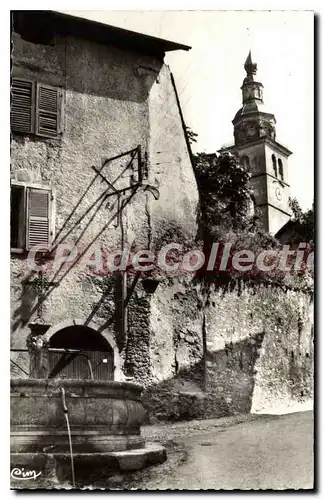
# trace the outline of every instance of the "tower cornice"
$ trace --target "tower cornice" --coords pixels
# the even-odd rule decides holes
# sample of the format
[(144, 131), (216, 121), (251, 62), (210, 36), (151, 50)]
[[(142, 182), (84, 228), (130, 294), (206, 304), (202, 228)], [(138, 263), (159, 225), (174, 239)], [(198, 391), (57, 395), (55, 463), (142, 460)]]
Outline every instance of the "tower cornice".
[(260, 82), (254, 80), (250, 81), (246, 81), (246, 79), (244, 79), (242, 86), (240, 88), (241, 90), (246, 87), (249, 86), (256, 85), (254, 86), (259, 86), (263, 88), (264, 88), (263, 84)]
[(263, 144), (267, 144), (270, 146), (277, 152), (284, 155), (286, 157), (288, 157), (293, 154), (288, 148), (276, 141), (268, 137), (264, 137), (238, 146), (234, 144), (234, 145), (223, 149), (223, 151), (228, 150), (232, 150), (243, 149), (246, 147), (250, 147), (256, 145)]
[(293, 154), (288, 148), (278, 142), (271, 139), (267, 137), (265, 137), (249, 143), (241, 145), (242, 146), (237, 146), (233, 144), (223, 147), (216, 151), (219, 153), (226, 152), (226, 151), (234, 153), (238, 149), (242, 149), (246, 147), (250, 147), (256, 145), (267, 143), (268, 144), (279, 153), (283, 154), (284, 156), (288, 157), (292, 154)]
[(248, 105), (248, 103), (245, 103), (236, 114), (233, 120), (232, 119), (232, 124), (235, 125), (240, 121), (246, 120), (247, 121), (254, 118), (255, 119), (259, 118), (270, 119), (274, 121), (275, 124), (276, 122), (274, 114), (270, 113), (266, 111), (262, 111), (259, 109), (260, 105), (256, 104), (254, 105), (259, 108), (256, 110), (250, 111), (246, 111), (245, 109)]
[(287, 147), (272, 139), (268, 137), (267, 137), (264, 139), (266, 143), (267, 143), (275, 150), (279, 153), (283, 154), (284, 156), (288, 157), (293, 154)]

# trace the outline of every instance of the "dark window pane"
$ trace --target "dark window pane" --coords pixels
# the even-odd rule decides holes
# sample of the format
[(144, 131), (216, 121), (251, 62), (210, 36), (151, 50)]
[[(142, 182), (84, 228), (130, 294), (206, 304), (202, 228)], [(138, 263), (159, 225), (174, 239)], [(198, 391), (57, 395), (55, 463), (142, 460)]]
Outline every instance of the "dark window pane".
[(10, 244), (11, 248), (22, 248), (23, 242), (24, 213), (24, 186), (11, 186), (11, 213), (10, 226), (11, 230), (10, 235)]

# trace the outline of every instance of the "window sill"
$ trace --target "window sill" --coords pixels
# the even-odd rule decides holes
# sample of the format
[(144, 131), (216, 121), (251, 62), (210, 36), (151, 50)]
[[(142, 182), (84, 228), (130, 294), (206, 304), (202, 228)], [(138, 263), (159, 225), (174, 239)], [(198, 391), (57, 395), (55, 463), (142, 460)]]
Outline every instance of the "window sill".
[(56, 136), (44, 135), (37, 133), (37, 134), (33, 132), (21, 131), (11, 129), (11, 135), (14, 136), (16, 135), (22, 137), (28, 136), (34, 138), (35, 140), (40, 139), (38, 140), (49, 139), (54, 141), (58, 141), (62, 139), (63, 133), (64, 132), (58, 132)]

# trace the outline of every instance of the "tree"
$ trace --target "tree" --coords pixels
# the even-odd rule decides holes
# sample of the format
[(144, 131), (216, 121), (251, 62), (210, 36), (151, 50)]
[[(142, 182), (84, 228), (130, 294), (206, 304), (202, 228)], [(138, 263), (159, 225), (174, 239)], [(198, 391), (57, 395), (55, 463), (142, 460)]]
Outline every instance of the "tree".
[[(253, 198), (253, 194), (249, 187), (250, 173), (245, 166), (240, 165), (239, 158), (225, 150), (219, 154), (197, 153), (193, 155), (193, 165), (198, 187), (200, 199), (199, 226), (199, 236), (201, 240), (207, 263), (214, 243), (218, 243), (219, 250), (213, 270), (209, 270), (205, 267), (199, 270), (197, 274), (205, 284), (206, 301), (207, 301), (211, 283), (234, 283), (236, 279), (247, 281), (251, 284), (262, 283), (275, 283), (276, 285), (308, 289), (312, 287), (313, 273), (305, 264), (309, 253), (312, 249), (312, 245), (307, 245), (306, 259), (303, 263), (300, 270), (295, 270), (293, 265), (290, 272), (282, 271), (278, 266), (270, 267), (277, 263), (282, 246), (279, 240), (264, 230), (258, 216), (250, 210)], [(291, 207), (294, 220), (298, 221), (298, 225), (308, 236), (313, 238), (314, 230), (314, 224), (313, 209), (303, 213), (297, 201), (293, 199)], [(254, 264), (247, 269), (237, 270), (233, 258), (237, 251), (248, 252), (254, 256)], [(266, 258), (269, 270), (265, 271), (258, 264), (258, 256), (266, 250), (271, 250)], [(226, 269), (221, 269), (220, 264), (221, 256), (226, 244), (229, 253)]]
[(294, 229), (293, 233), (291, 237), (291, 244), (303, 242), (314, 244), (315, 231), (314, 216), (314, 201), (312, 205), (312, 208), (304, 212), (303, 212), (297, 199), (295, 198), (289, 198), (289, 205), (292, 212), (292, 220), (294, 223)]
[(198, 134), (192, 131), (192, 130), (189, 126), (185, 126), (187, 137), (190, 144), (192, 144), (194, 141), (196, 144), (197, 140)]
[(204, 153), (198, 153), (194, 158), (194, 167), (198, 186), (200, 194), (202, 221), (206, 231), (214, 237), (216, 228), (225, 227), (229, 230), (230, 229), (238, 230), (251, 225), (251, 218), (249, 213), (249, 209), (251, 202), (251, 192), (248, 186), (250, 175), (246, 168), (239, 164), (238, 160), (230, 153), (226, 153), (216, 156), (216, 154), (208, 155)]
[[(247, 185), (250, 178), (250, 174), (230, 152), (225, 152), (218, 156), (214, 154), (198, 153), (193, 155), (193, 160), (195, 173), (200, 194), (201, 208), (202, 215), (205, 223), (210, 230), (212, 225), (217, 226), (223, 224), (235, 228), (248, 224), (247, 216), (251, 202), (251, 192)], [(189, 143), (197, 142), (198, 134), (192, 131), (190, 127), (186, 125), (186, 132)]]

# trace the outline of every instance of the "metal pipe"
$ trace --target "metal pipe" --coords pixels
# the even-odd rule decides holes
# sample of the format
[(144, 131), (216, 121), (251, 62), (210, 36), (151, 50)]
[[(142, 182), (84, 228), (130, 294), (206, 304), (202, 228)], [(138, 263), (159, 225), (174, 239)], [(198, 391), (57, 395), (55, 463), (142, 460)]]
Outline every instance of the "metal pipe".
[(92, 368), (92, 365), (89, 357), (87, 355), (87, 359), (90, 373), (91, 379), (92, 380), (94, 380), (94, 376)]
[(89, 357), (84, 353), (80, 352), (76, 355), (78, 356), (82, 356), (86, 357), (89, 368), (91, 381), (92, 380), (94, 380), (94, 377), (92, 367), (91, 361)]
[(74, 464), (73, 455), (72, 442), (70, 428), (68, 414), (68, 410), (66, 404), (65, 395), (65, 391), (64, 387), (61, 387), (62, 396), (63, 410), (66, 421), (68, 434), (69, 440), (70, 454), (71, 462), (72, 482), (74, 489), (75, 487), (75, 481)]

